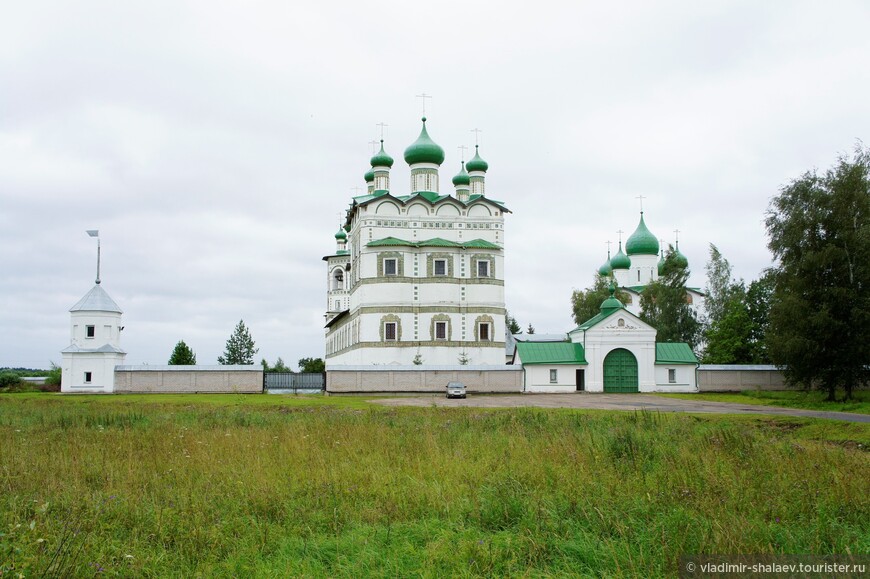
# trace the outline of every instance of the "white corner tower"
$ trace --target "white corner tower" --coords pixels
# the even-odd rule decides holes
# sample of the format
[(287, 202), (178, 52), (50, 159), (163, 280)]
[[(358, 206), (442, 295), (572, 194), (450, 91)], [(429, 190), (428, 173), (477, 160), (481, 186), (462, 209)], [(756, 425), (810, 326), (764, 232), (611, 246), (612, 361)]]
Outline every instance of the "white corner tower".
[(122, 311), (101, 286), (100, 273), (100, 253), (98, 231), (92, 230), (87, 234), (98, 238), (97, 267), (97, 276), (94, 287), (70, 309), (71, 316), (70, 327), (70, 344), (63, 352), (61, 392), (94, 392), (111, 393), (114, 389), (114, 374), (115, 366), (124, 364), (126, 353), (120, 346), (120, 333), (122, 329)]

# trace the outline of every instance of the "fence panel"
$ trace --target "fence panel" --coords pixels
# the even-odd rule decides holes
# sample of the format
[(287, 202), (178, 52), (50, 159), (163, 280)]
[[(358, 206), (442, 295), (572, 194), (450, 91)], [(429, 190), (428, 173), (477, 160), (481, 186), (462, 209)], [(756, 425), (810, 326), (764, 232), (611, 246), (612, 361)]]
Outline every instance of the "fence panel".
[(268, 390), (287, 390), (295, 392), (300, 391), (320, 391), (324, 389), (325, 383), (325, 375), (321, 373), (289, 373), (267, 372), (264, 375), (264, 387)]

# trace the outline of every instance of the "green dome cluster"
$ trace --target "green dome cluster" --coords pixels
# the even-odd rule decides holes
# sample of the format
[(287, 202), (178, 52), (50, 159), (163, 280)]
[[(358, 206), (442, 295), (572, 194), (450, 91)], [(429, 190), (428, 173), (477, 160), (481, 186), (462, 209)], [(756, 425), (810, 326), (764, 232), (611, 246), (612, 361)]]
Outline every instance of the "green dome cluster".
[(443, 162), (445, 157), (444, 150), (431, 139), (428, 134), (425, 123), (427, 117), (422, 117), (423, 125), (420, 135), (417, 140), (405, 149), (404, 154), (404, 160), (410, 165), (421, 163), (430, 163), (439, 165)]
[(637, 228), (627, 241), (626, 246), (626, 251), (629, 256), (634, 255), (659, 255), (659, 243), (657, 238), (648, 229), (645, 224), (642, 211), (640, 222)]
[(466, 170), (465, 166), (465, 162), (463, 160), (462, 165), (460, 172), (457, 175), (453, 177), (452, 182), (454, 186), (465, 185), (470, 185), (470, 177)]
[(475, 145), (475, 154), (473, 158), (467, 163), (466, 167), (468, 171), (473, 172), (477, 171), (486, 172), (488, 169), (488, 164), (485, 160), (481, 158), (479, 154), (478, 145)]

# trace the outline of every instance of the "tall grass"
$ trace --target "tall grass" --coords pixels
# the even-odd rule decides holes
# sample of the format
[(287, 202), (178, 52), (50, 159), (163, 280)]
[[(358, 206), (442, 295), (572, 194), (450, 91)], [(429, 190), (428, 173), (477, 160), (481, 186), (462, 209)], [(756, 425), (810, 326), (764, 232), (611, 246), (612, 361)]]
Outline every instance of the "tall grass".
[(870, 456), (858, 447), (797, 438), (798, 431), (816, 427), (815, 421), (704, 417), (648, 413), (610, 414), (569, 411), (442, 409), (373, 409), (333, 406), (318, 400), (318, 406), (145, 403), (136, 407), (121, 397), (92, 404), (53, 398), (10, 401), (0, 396), (0, 575), (14, 571), (30, 576), (272, 576), (277, 575), (334, 576), (673, 575), (681, 553), (786, 553), (857, 554), (870, 552)]

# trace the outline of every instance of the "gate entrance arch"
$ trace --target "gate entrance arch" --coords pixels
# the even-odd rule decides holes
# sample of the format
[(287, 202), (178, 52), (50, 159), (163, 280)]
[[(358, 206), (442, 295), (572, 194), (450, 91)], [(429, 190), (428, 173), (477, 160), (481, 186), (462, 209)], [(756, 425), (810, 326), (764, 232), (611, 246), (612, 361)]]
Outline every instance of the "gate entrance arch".
[(604, 393), (638, 393), (638, 367), (636, 358), (630, 351), (621, 348), (613, 350), (606, 355), (603, 365), (604, 381)]

